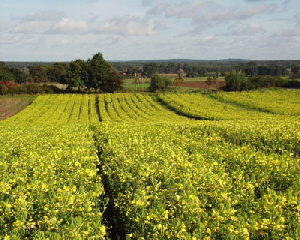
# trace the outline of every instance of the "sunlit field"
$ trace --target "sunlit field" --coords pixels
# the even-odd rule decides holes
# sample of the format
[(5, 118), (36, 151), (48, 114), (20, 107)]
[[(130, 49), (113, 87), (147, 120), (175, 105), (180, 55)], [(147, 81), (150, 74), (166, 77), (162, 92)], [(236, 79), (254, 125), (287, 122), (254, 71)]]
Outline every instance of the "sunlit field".
[(39, 96), (21, 112), (0, 122), (0, 155), (0, 239), (185, 239), (189, 240), (206, 239), (300, 239), (300, 186), (298, 181), (300, 173), (300, 100), (300, 90), (269, 90), (240, 93), (190, 94), (141, 94), (129, 93), (107, 94), (56, 94)]

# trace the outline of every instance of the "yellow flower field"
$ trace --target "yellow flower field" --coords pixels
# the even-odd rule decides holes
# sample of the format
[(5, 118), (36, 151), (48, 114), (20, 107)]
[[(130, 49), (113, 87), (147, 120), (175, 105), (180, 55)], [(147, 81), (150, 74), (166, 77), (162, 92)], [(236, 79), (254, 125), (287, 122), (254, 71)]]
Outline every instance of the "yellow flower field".
[[(272, 92), (220, 93), (211, 96), (196, 94), (171, 94), (147, 95), (140, 94), (58, 95), (39, 96), (25, 110), (10, 118), (0, 122), (0, 239), (185, 239), (189, 240), (206, 239), (300, 239), (300, 186), (298, 181), (300, 173), (300, 120), (298, 112), (300, 90), (292, 90), (290, 96), (286, 90)], [(250, 103), (250, 98), (257, 99), (257, 109)], [(273, 100), (264, 101), (269, 95)]]

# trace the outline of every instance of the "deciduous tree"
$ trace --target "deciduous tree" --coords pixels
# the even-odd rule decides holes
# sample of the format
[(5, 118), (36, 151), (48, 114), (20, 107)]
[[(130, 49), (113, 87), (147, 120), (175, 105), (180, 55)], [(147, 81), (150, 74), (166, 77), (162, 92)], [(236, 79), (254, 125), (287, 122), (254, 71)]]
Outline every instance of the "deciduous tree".
[(47, 72), (46, 67), (39, 65), (35, 66), (30, 68), (30, 74), (32, 78), (35, 83), (46, 82), (48, 81), (47, 74)]
[(86, 86), (90, 88), (94, 88), (102, 91), (103, 92), (113, 92), (122, 88), (122, 76), (116, 72), (113, 68), (111, 64), (104, 60), (102, 53), (98, 53), (93, 56), (93, 58), (87, 61), (87, 65), (88, 79), (86, 83)]
[(170, 84), (171, 86), (171, 80), (168, 78), (164, 76), (162, 76), (158, 74), (153, 74), (151, 77), (150, 81), (150, 85), (149, 90), (152, 92), (157, 92), (155, 91), (160, 90), (164, 91)]
[(158, 71), (158, 65), (155, 63), (145, 63), (143, 66), (143, 72), (146, 77), (151, 77), (152, 75), (157, 73)]
[(64, 83), (68, 84), (68, 85), (70, 88), (75, 87), (79, 89), (85, 86), (85, 82), (87, 81), (87, 78), (86, 63), (82, 60), (79, 59), (71, 62), (70, 62), (65, 74), (63, 82)]

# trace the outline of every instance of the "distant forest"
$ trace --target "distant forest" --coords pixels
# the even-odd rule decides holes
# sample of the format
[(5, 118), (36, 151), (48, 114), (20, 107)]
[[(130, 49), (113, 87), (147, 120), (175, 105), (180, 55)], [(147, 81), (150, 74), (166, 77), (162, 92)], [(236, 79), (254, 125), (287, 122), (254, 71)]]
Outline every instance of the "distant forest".
[[(0, 92), (7, 93), (14, 88), (16, 84), (33, 83), (56, 83), (67, 84), (69, 89), (75, 88), (79, 89), (83, 88), (90, 89), (97, 89), (103, 92), (113, 92), (121, 89), (123, 78), (147, 77), (149, 78), (155, 74), (175, 74), (181, 77), (180, 79), (198, 77), (207, 77), (208, 81), (211, 79), (216, 79), (220, 76), (225, 77), (226, 82), (229, 82), (229, 76), (234, 72), (238, 74), (232, 75), (233, 89), (248, 89), (266, 86), (287, 86), (281, 81), (289, 79), (289, 86), (299, 86), (300, 72), (300, 60), (274, 60), (258, 61), (239, 59), (213, 60), (194, 60), (184, 59), (137, 61), (105, 61), (101, 53), (96, 53), (93, 58), (86, 61), (82, 60), (77, 60), (69, 62), (0, 62)], [(244, 76), (252, 83), (246, 83)], [(235, 79), (238, 75), (242, 79)], [(239, 86), (235, 87), (237, 81)], [(245, 83), (241, 85), (240, 82)]]
[[(241, 59), (208, 60), (175, 59), (170, 59), (168, 60), (146, 60), (124, 61), (107, 61), (112, 65), (114, 69), (128, 76), (133, 75), (136, 73), (143, 73), (143, 69), (151, 64), (155, 64), (158, 73), (163, 74), (176, 74), (178, 71), (183, 70), (187, 77), (202, 77), (216, 75), (224, 75), (234, 70), (243, 72), (248, 76), (259, 75), (282, 76), (290, 76), (292, 72), (293, 78), (299, 78), (298, 70), (300, 70), (300, 60), (259, 60), (257, 61)], [(21, 70), (28, 69), (36, 69), (42, 67), (51, 72), (49, 69), (53, 69), (53, 66), (62, 66), (67, 67), (70, 62), (5, 62), (5, 66), (9, 68), (13, 68)]]

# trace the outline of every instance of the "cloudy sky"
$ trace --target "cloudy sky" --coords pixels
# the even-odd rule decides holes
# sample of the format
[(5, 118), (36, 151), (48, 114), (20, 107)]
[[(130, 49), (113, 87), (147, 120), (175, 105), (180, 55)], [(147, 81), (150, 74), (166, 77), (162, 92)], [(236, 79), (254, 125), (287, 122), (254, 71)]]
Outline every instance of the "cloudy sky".
[(300, 0), (295, 0), (0, 0), (0, 61), (68, 61), (78, 59), (86, 60), (98, 52), (102, 52), (106, 60), (144, 60), (181, 58), (196, 59), (216, 59), (239, 58), (257, 60), (300, 59)]

